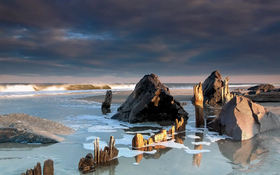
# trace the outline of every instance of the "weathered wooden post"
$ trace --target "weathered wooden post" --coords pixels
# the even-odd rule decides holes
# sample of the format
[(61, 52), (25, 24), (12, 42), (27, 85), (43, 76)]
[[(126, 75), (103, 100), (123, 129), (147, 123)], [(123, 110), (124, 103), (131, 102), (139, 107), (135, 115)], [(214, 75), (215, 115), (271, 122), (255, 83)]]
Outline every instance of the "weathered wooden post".
[(175, 121), (175, 132), (184, 132), (185, 130), (185, 122), (183, 117), (182, 116), (179, 122), (177, 118)]
[(53, 160), (49, 159), (44, 162), (43, 173), (45, 175), (54, 175), (54, 169)]
[(203, 94), (202, 88), (202, 84), (201, 82), (197, 85), (195, 85), (193, 89), (194, 93), (195, 112), (196, 120), (196, 127), (201, 127), (203, 126), (204, 128), (204, 119), (203, 102), (204, 99)]
[(223, 105), (224, 105), (230, 101), (233, 97), (233, 96), (234, 95), (230, 94), (229, 89), (229, 85), (228, 84), (229, 80), (228, 76), (224, 81), (224, 90), (223, 97), (224, 101), (223, 99)]

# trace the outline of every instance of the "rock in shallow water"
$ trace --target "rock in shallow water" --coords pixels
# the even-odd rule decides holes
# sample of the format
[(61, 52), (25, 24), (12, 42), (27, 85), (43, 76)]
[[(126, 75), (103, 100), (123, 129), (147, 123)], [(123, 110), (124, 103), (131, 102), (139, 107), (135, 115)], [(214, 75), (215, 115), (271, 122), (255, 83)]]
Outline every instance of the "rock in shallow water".
[(62, 141), (65, 138), (63, 138), (55, 134), (62, 135), (68, 135), (74, 132), (74, 130), (59, 123), (41, 118), (32, 116), (26, 114), (18, 113), (13, 114), (5, 115), (0, 116), (0, 143), (8, 142), (25, 143), (54, 143)]
[(217, 104), (221, 104), (222, 102), (222, 88), (224, 85), (220, 72), (217, 70), (215, 71), (213, 71), (210, 76), (208, 76), (206, 80), (203, 82), (202, 86), (204, 98), (204, 102), (213, 106)]
[(268, 111), (262, 106), (253, 102), (249, 99), (245, 97), (241, 96), (236, 96), (229, 102), (224, 106), (219, 116), (210, 125), (214, 130), (218, 131), (222, 134), (226, 134), (236, 140), (244, 140), (252, 138), (256, 134), (260, 133), (274, 129), (280, 128), (280, 118), (279, 116)]
[(148, 121), (159, 121), (170, 120), (174, 121), (176, 118), (180, 120), (180, 117), (185, 117), (183, 118), (188, 119), (188, 114), (183, 108), (178, 100), (174, 99), (172, 95), (170, 95), (169, 89), (163, 84), (159, 81), (158, 77), (154, 73), (149, 75), (145, 75), (137, 84), (133, 92), (129, 96), (126, 100), (118, 109), (118, 113), (113, 116), (112, 119), (117, 119), (123, 121), (132, 123)]

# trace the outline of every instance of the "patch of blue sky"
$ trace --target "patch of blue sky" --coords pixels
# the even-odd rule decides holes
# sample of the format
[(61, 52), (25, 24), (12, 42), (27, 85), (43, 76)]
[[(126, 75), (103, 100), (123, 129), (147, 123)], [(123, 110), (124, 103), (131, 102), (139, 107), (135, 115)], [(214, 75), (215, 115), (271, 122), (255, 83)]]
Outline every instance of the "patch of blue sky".
[(108, 35), (106, 34), (96, 35), (92, 35), (91, 33), (91, 35), (80, 33), (71, 32), (67, 32), (67, 36), (63, 37), (66, 39), (89, 39), (100, 40), (104, 40), (108, 38)]

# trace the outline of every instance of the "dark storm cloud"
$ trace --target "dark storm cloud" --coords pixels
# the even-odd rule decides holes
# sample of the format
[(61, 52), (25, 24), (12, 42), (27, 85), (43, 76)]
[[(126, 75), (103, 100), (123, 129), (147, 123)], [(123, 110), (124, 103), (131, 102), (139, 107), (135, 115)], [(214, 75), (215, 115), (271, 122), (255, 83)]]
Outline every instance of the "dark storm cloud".
[(98, 0), (94, 1), (86, 0), (61, 0), (57, 1), (19, 0), (0, 1), (0, 74), (7, 74), (22, 75), (27, 74), (50, 75), (92, 76), (107, 75), (128, 76), (137, 76), (152, 72), (162, 75), (191, 75), (208, 74), (213, 70), (218, 69), (229, 74), (279, 74), (280, 34), (280, 2), (264, 0), (255, 1), (245, 0), (229, 0), (225, 1), (217, 0), (197, 0), (191, 1), (175, 0), (171, 1), (153, 0), (133, 1), (117, 0)]

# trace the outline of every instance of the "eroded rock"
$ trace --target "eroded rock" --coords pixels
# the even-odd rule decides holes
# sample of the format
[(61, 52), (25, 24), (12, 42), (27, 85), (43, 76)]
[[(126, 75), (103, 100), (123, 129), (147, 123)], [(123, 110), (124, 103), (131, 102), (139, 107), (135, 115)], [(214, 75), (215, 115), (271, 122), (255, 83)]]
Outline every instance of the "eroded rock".
[(172, 95), (170, 95), (169, 89), (163, 84), (159, 81), (158, 77), (154, 74), (145, 75), (137, 84), (133, 92), (129, 96), (126, 100), (118, 109), (118, 113), (113, 116), (112, 119), (117, 119), (123, 121), (132, 123), (148, 121), (160, 121), (169, 120), (173, 121), (177, 118), (183, 117), (188, 120), (188, 114), (183, 108), (178, 100), (174, 99)]
[(220, 72), (217, 70), (215, 71), (213, 71), (210, 76), (207, 77), (203, 83), (202, 86), (204, 98), (204, 102), (213, 106), (217, 104), (221, 104), (222, 102), (222, 88), (224, 85), (224, 83), (221, 76)]
[(0, 115), (0, 143), (8, 142), (25, 143), (55, 143), (61, 141), (65, 139), (57, 135), (68, 135), (74, 132), (74, 130), (61, 124), (57, 122), (47, 120), (42, 118), (31, 116), (26, 114), (18, 113), (6, 115)]
[(223, 107), (221, 111), (219, 116), (208, 126), (212, 127), (215, 130), (220, 132), (221, 134), (225, 134), (231, 137), (236, 140), (244, 140), (252, 138), (256, 134), (274, 129), (280, 128), (280, 117), (277, 115), (270, 112), (266, 111), (264, 107), (251, 101), (251, 100), (245, 97), (241, 96), (236, 96)]

